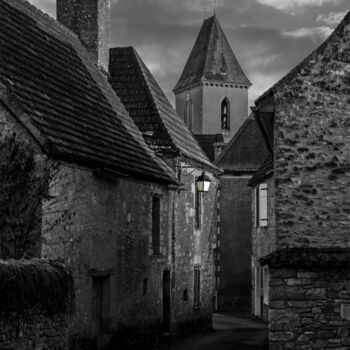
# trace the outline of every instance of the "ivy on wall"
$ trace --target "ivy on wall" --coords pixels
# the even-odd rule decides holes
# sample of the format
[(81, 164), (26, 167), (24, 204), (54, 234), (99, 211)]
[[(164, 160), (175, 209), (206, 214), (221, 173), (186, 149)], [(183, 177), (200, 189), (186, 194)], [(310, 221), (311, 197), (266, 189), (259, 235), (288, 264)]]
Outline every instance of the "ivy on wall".
[(0, 140), (0, 258), (6, 259), (11, 258), (17, 259), (26, 256), (38, 256), (40, 252), (41, 218), (41, 201), (46, 189), (47, 180), (44, 169), (39, 169), (36, 163), (34, 151), (29, 145), (22, 142), (16, 133), (6, 133)]

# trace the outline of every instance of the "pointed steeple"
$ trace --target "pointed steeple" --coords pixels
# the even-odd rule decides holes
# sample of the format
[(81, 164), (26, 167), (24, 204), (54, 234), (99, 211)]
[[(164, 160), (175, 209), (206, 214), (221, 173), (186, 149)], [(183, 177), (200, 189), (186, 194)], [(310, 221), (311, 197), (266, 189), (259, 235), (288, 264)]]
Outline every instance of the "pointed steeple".
[(215, 14), (204, 21), (196, 41), (179, 80), (174, 89), (174, 93), (181, 89), (193, 84), (200, 82), (207, 82), (230, 83), (247, 87), (252, 85), (244, 73), (237, 59), (234, 54), (219, 22)]

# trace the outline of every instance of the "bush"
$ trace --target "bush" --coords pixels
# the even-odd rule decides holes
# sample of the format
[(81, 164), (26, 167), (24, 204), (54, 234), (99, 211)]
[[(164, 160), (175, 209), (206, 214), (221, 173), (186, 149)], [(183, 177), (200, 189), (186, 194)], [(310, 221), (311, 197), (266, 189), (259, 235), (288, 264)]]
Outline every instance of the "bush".
[(74, 292), (73, 289), (73, 278), (71, 272), (61, 263), (57, 261), (50, 261), (42, 259), (38, 259), (24, 260), (26, 259), (14, 260), (0, 260), (0, 313), (15, 312), (19, 312), (29, 308), (40, 307), (43, 312), (49, 315), (57, 314), (70, 313), (72, 309)]

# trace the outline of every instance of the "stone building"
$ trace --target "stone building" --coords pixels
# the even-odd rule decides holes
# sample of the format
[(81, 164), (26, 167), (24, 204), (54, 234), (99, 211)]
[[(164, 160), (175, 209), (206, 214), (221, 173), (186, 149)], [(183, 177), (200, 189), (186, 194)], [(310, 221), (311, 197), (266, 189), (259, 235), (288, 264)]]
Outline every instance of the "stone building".
[(251, 257), (252, 253), (251, 242), (252, 219), (251, 214), (251, 190), (248, 186), (248, 181), (259, 168), (268, 153), (261, 131), (255, 119), (250, 115), (219, 156), (214, 163), (224, 172), (220, 177), (220, 233), (219, 237), (220, 245), (220, 284), (218, 290), (218, 309), (226, 311), (249, 311), (251, 306)]
[(251, 180), (254, 201), (253, 212), (254, 227), (253, 231), (254, 313), (269, 320), (270, 349), (350, 349), (350, 255), (349, 214), (350, 202), (349, 183), (350, 157), (349, 153), (350, 137), (349, 77), (350, 65), (350, 13), (348, 13), (329, 38), (302, 62), (256, 101), (255, 115), (264, 134), (267, 145), (271, 154)]
[[(177, 117), (165, 100), (158, 103), (156, 108), (164, 108), (161, 115), (150, 116), (159, 124), (153, 124), (155, 135), (167, 135), (167, 139), (159, 138), (158, 147), (150, 149), (156, 144), (148, 141), (150, 134), (136, 124), (108, 81), (109, 53), (108, 41), (109, 1), (96, 0), (87, 2), (58, 0), (58, 19), (76, 32), (78, 36), (61, 24), (41, 12), (24, 0), (1, 0), (0, 5), (0, 111), (1, 133), (0, 140), (2, 148), (0, 173), (3, 186), (0, 207), (5, 225), (1, 226), (1, 257), (8, 257), (28, 255), (62, 259), (73, 271), (75, 287), (75, 313), (70, 326), (70, 333), (100, 347), (109, 341), (113, 334), (124, 331), (149, 333), (153, 330), (173, 331), (181, 325), (206, 319), (211, 309), (213, 289), (213, 249), (215, 245), (215, 227), (216, 169), (206, 157), (183, 124), (170, 120)], [(145, 81), (139, 79), (137, 84), (141, 92), (134, 97), (147, 97), (151, 106), (163, 97), (158, 85), (148, 91), (143, 90)], [(203, 170), (212, 183), (209, 192), (205, 194), (196, 191), (196, 180)], [(133, 78), (133, 72), (126, 72), (124, 78)], [(157, 84), (149, 75), (147, 83)], [(146, 70), (141, 61), (139, 68)], [(159, 96), (150, 95), (156, 91)], [(150, 107), (147, 112), (154, 113)], [(169, 134), (171, 128), (176, 131)]]
[[(210, 320), (212, 311), (212, 298), (215, 294), (213, 274), (214, 251), (216, 239), (216, 206), (217, 180), (216, 176), (219, 172), (208, 159), (193, 136), (172, 106), (154, 78), (134, 48), (125, 48), (111, 48), (110, 53), (110, 63), (109, 67), (110, 81), (112, 86), (140, 130), (150, 148), (166, 163), (176, 172), (178, 181), (182, 183), (180, 190), (174, 195), (173, 210), (174, 227), (172, 227), (173, 241), (171, 260), (172, 269), (176, 283), (173, 293), (173, 313), (177, 323), (184, 324), (192, 321), (193, 317)], [(210, 176), (211, 188), (209, 193), (202, 194), (197, 191), (195, 181), (205, 169), (205, 175)]]
[(220, 177), (220, 187), (218, 199), (219, 205), (218, 209), (219, 217), (216, 254), (217, 272), (217, 308), (222, 311), (246, 311), (250, 310), (251, 230), (251, 201), (250, 190), (247, 185), (248, 181), (264, 160), (266, 156), (266, 149), (261, 132), (253, 118), (248, 118), (248, 90), (251, 84), (246, 76), (233, 52), (217, 17), (215, 15), (204, 21), (180, 78), (174, 89), (176, 100), (176, 109), (201, 146), (208, 156), (224, 172)]

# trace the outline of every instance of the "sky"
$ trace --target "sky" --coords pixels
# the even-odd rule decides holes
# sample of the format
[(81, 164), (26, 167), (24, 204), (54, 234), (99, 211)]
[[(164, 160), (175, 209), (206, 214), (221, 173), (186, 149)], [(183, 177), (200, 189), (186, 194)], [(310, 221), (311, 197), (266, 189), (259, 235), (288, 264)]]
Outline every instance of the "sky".
[[(324, 41), (349, 10), (349, 0), (216, 0), (216, 15), (242, 68), (252, 83), (249, 93), (249, 106), (253, 105), (255, 99), (286, 74)], [(204, 19), (213, 16), (215, 0), (111, 0), (111, 47), (134, 46), (172, 103), (174, 103), (174, 96), (172, 90), (180, 76)], [(54, 17), (56, 0), (30, 0), (30, 2), (45, 12)]]

